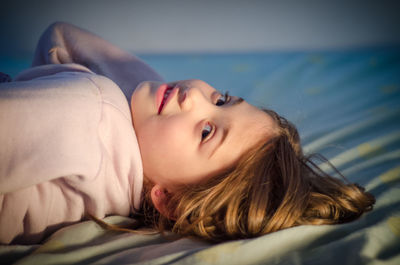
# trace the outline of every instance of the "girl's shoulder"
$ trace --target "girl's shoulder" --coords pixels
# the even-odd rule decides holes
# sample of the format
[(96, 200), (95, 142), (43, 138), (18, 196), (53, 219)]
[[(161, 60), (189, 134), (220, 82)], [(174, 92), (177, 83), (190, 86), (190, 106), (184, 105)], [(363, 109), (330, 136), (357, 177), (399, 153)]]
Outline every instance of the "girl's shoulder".
[(102, 105), (108, 109), (112, 109), (122, 115), (131, 122), (131, 114), (129, 104), (127, 99), (125, 95), (122, 91), (120, 87), (112, 80), (105, 76), (96, 74), (88, 75), (87, 76), (95, 85), (99, 90)]
[(74, 63), (70, 63), (66, 64), (49, 64), (37, 66), (27, 69), (18, 74), (12, 81), (22, 81), (36, 83), (46, 82), (46, 86), (51, 86), (51, 89), (47, 92), (58, 91), (64, 94), (69, 94), (76, 95), (76, 93), (83, 94), (87, 93), (86, 97), (89, 99), (92, 95), (92, 99), (104, 105), (107, 105), (119, 111), (123, 115), (130, 120), (130, 110), (128, 100), (118, 85), (108, 77), (101, 75), (95, 73), (83, 65)]
[(12, 81), (27, 81), (56, 75), (56, 74), (64, 72), (79, 73), (85, 73), (94, 74), (91, 70), (86, 67), (82, 65), (73, 63), (67, 64), (46, 64), (29, 68), (19, 73)]

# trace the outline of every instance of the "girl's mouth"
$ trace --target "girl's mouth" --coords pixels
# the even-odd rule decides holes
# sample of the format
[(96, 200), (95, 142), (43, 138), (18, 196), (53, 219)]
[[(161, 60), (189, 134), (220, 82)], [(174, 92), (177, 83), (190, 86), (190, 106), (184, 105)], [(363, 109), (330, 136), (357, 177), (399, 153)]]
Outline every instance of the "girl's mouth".
[(175, 87), (170, 86), (166, 84), (162, 84), (159, 88), (157, 92), (157, 102), (159, 107), (158, 110), (158, 114), (160, 114), (161, 113), (163, 108), (166, 104), (169, 97), (174, 88)]

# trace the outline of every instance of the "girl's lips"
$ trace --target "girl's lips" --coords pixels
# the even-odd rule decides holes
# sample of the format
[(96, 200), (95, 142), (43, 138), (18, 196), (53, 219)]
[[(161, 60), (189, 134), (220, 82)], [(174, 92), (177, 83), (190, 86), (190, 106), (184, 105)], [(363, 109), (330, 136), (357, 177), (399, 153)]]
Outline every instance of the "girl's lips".
[(159, 114), (161, 110), (160, 111), (161, 103), (162, 103), (165, 92), (167, 90), (168, 86), (167, 84), (161, 84), (157, 90), (156, 93), (156, 105), (158, 110), (158, 114)]
[[(178, 89), (172, 86), (170, 86), (167, 84), (163, 84), (157, 89), (156, 96), (156, 105), (158, 108), (158, 113), (159, 115), (162, 111), (162, 110), (167, 104), (170, 100), (175, 94)], [(166, 99), (164, 99), (164, 96), (167, 90), (172, 90), (168, 92), (170, 93)]]

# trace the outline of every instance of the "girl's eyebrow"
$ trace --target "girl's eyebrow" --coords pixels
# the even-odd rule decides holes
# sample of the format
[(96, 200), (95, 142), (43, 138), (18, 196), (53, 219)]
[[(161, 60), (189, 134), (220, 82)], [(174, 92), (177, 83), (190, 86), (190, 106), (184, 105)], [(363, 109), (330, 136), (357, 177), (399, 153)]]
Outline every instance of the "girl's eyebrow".
[[(212, 151), (209, 156), (209, 160), (210, 159), (219, 147), (222, 146), (227, 136), (230, 129), (229, 127), (223, 129), (223, 133), (220, 141)], [(239, 97), (235, 99), (234, 100), (231, 105), (232, 106), (234, 106), (243, 102), (244, 100), (243, 98)]]
[(231, 106), (233, 106), (241, 103), (245, 100), (241, 97), (239, 97), (235, 100), (234, 101)]
[[(222, 134), (222, 136), (218, 144), (217, 143), (215, 147), (212, 151), (209, 156), (209, 160), (210, 159), (219, 147), (222, 146), (228, 134), (229, 130), (229, 128), (224, 128)], [(239, 104), (234, 102), (233, 104)]]

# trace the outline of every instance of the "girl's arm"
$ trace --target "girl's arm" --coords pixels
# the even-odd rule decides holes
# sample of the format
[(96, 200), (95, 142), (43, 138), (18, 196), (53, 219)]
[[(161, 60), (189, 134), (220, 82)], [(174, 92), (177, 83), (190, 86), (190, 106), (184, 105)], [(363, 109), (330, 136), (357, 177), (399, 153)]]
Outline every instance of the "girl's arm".
[(48, 27), (41, 37), (35, 52), (32, 66), (47, 64), (54, 64), (77, 63), (85, 66), (97, 74), (106, 76), (112, 80), (119, 86), (129, 100), (132, 93), (138, 84), (143, 81), (163, 81), (163, 78), (153, 69), (137, 57), (117, 47), (96, 35), (80, 28), (64, 22), (56, 22)]

